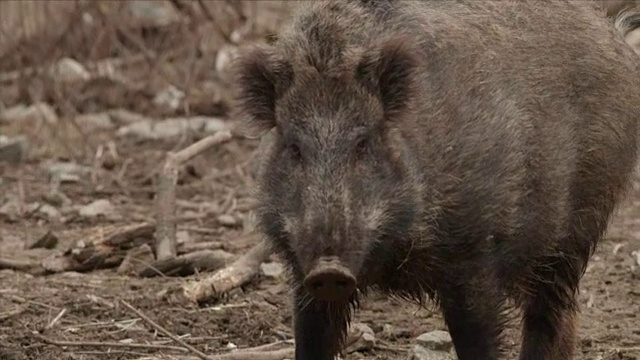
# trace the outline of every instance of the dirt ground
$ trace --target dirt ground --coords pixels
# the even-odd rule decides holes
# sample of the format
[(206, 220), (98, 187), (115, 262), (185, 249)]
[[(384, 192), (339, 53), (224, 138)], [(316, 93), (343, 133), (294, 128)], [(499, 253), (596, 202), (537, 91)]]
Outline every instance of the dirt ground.
[[(0, 207), (13, 200), (23, 209), (18, 216), (0, 216), (0, 259), (35, 261), (60, 254), (73, 245), (102, 235), (107, 227), (128, 225), (143, 221), (153, 222), (155, 214), (156, 176), (168, 152), (184, 148), (195, 140), (193, 135), (147, 141), (135, 136), (116, 136), (116, 129), (80, 131), (68, 120), (85, 113), (98, 113), (122, 107), (155, 119), (173, 116), (225, 116), (226, 85), (212, 69), (223, 37), (211, 37), (212, 22), (201, 30), (193, 23), (136, 32), (104, 15), (105, 9), (91, 9), (80, 18), (92, 20), (62, 41), (39, 40), (10, 56), (0, 57), (0, 72), (7, 73), (27, 65), (18, 63), (30, 58), (33, 66), (47, 53), (43, 44), (53, 44), (49, 52), (58, 59), (66, 55), (85, 63), (113, 56), (123, 61), (121, 77), (129, 81), (99, 79), (83, 85), (53, 86), (51, 80), (37, 78), (0, 83), (0, 108), (41, 101), (52, 103), (60, 119), (55, 128), (34, 126), (29, 122), (0, 123), (0, 136), (26, 136), (32, 149), (27, 159), (15, 164), (0, 161)], [(211, 274), (204, 273), (183, 277), (158, 276), (150, 278), (122, 275), (113, 267), (85, 272), (66, 272), (44, 275), (15, 270), (0, 270), (0, 360), (184, 359), (194, 355), (170, 348), (177, 345), (124, 305), (123, 301), (190, 345), (207, 354), (224, 354), (235, 348), (245, 348), (292, 339), (289, 291), (281, 278), (259, 275), (249, 283), (217, 300), (198, 305), (187, 301), (182, 292), (182, 284)], [(640, 359), (640, 169), (633, 188), (592, 260), (583, 281), (580, 296), (579, 348), (577, 360)], [(177, 191), (178, 230), (183, 241), (192, 243), (218, 242), (223, 250), (240, 256), (255, 244), (245, 228), (252, 202), (250, 170), (257, 142), (247, 140), (232, 140), (200, 155), (181, 168)], [(406, 359), (417, 335), (434, 330), (446, 330), (439, 312), (375, 294), (364, 301), (354, 320), (368, 325), (375, 332), (376, 344), (372, 350), (347, 354), (345, 359)], [(90, 168), (89, 172), (59, 185), (55, 192), (65, 197), (51, 199), (52, 185), (47, 168), (51, 162), (65, 162)], [(185, 102), (190, 105), (161, 111), (150, 100), (170, 83), (187, 90)], [(88, 217), (79, 215), (76, 209), (97, 200), (107, 200), (116, 210), (108, 216)], [(49, 231), (60, 240), (55, 248), (25, 250), (25, 245)], [(257, 6), (281, 1), (248, 2), (266, 25), (283, 22), (278, 13), (270, 18)], [(516, 358), (519, 339), (513, 327), (509, 331), (510, 358)], [(51, 204), (59, 214), (53, 218), (32, 204)], [(240, 220), (235, 224), (222, 224), (219, 215), (231, 215)], [(141, 52), (146, 62), (135, 60)]]
[[(243, 288), (216, 302), (198, 306), (185, 301), (179, 290), (185, 278), (161, 278), (143, 279), (118, 275), (112, 268), (84, 274), (74, 272), (43, 276), (34, 276), (11, 270), (0, 271), (0, 359), (137, 359), (148, 353), (160, 354), (165, 350), (104, 347), (93, 344), (82, 346), (59, 346), (47, 344), (47, 340), (75, 342), (130, 342), (152, 344), (169, 344), (168, 339), (147, 326), (120, 304), (120, 300), (126, 301), (168, 330), (204, 352), (210, 353), (223, 352), (231, 343), (243, 348), (291, 338), (288, 290), (281, 281), (259, 277)], [(633, 190), (616, 218), (608, 236), (593, 259), (582, 284), (580, 334), (581, 359), (640, 359), (640, 271), (634, 251), (640, 251), (640, 176)], [(62, 235), (58, 249), (64, 249), (72, 235), (96, 231), (108, 224), (129, 224), (134, 219), (153, 218), (153, 190), (148, 176), (157, 168), (165, 152), (175, 147), (175, 143), (115, 139), (117, 147), (133, 164), (116, 183), (112, 178), (119, 170), (104, 171), (97, 184), (86, 180), (61, 186), (61, 190), (75, 203), (84, 204), (96, 199), (109, 199), (123, 215), (119, 220), (71, 220), (64, 224), (47, 224), (37, 217), (0, 222), (0, 254), (7, 259), (25, 257), (24, 242), (44, 227)], [(184, 175), (178, 189), (178, 199), (194, 203), (215, 202), (231, 193), (238, 203), (249, 202), (251, 181), (248, 175), (255, 143), (247, 141), (232, 141), (213, 150), (193, 161), (192, 173), (205, 172), (204, 176)], [(444, 329), (439, 313), (375, 294), (365, 302), (355, 321), (366, 323), (377, 333), (378, 345), (374, 351), (347, 355), (347, 359), (405, 359), (414, 338), (419, 334), (436, 329)], [(19, 166), (1, 165), (2, 195), (23, 191), (26, 202), (42, 199), (48, 190), (47, 178), (40, 166), (45, 159), (34, 159)], [(228, 251), (239, 254), (253, 244), (241, 242), (243, 230), (222, 228), (213, 217), (202, 214), (179, 223), (179, 228), (211, 229), (214, 235), (189, 234), (197, 241), (221, 240)], [(396, 328), (392, 335), (381, 330), (388, 324)]]

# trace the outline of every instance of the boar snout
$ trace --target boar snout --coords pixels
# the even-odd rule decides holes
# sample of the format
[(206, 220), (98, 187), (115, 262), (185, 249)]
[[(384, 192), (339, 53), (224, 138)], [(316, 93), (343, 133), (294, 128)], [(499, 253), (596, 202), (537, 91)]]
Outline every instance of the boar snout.
[(356, 288), (356, 278), (348, 268), (342, 264), (340, 260), (333, 258), (321, 258), (308, 274), (305, 278), (303, 283), (308, 292), (315, 298), (322, 301), (339, 302), (343, 302), (350, 299)]

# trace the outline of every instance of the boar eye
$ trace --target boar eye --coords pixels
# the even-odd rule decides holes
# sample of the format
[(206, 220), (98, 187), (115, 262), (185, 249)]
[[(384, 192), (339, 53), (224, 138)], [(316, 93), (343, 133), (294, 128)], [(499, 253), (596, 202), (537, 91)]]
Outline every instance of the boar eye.
[(291, 156), (294, 160), (301, 160), (302, 156), (300, 148), (297, 144), (289, 144), (288, 146), (288, 150)]
[(359, 156), (363, 155), (367, 152), (368, 144), (369, 146), (368, 139), (366, 138), (362, 138), (361, 140), (360, 138), (356, 144), (356, 151)]

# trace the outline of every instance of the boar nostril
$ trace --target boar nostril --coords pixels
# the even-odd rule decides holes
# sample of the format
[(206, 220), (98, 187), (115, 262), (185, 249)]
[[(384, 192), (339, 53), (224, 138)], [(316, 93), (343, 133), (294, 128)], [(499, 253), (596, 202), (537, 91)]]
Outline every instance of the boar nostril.
[(351, 271), (338, 262), (331, 262), (321, 261), (306, 277), (304, 281), (304, 285), (307, 290), (314, 298), (325, 301), (345, 301), (349, 299), (355, 291), (356, 285), (356, 280)]

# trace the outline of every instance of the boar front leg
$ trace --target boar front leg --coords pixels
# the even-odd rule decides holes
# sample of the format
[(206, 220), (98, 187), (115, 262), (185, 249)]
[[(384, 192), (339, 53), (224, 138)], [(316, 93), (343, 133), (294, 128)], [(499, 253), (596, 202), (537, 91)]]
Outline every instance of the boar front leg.
[(576, 296), (583, 263), (576, 259), (572, 260), (568, 257), (556, 259), (552, 257), (540, 263), (547, 265), (539, 268), (535, 275), (539, 283), (525, 303), (523, 320), (523, 342), (519, 360), (568, 360), (574, 358), (575, 342), (575, 325), (574, 321), (578, 307)]
[(440, 291), (441, 303), (444, 319), (450, 333), (459, 360), (497, 360), (500, 356), (501, 335), (505, 324), (500, 314), (504, 304), (503, 299), (487, 281), (474, 276), (470, 279), (466, 275), (449, 277), (450, 283)]
[(342, 342), (341, 340), (348, 323), (348, 307), (340, 305), (317, 301), (312, 299), (304, 289), (299, 289), (295, 291), (294, 300), (294, 321), (295, 343), (295, 360), (334, 360), (335, 356), (339, 353)]

